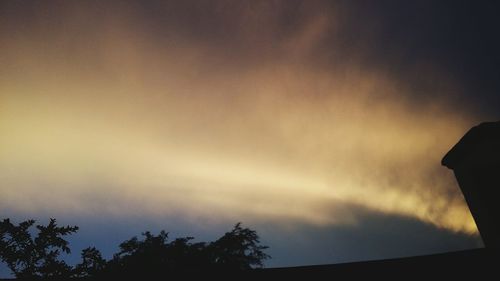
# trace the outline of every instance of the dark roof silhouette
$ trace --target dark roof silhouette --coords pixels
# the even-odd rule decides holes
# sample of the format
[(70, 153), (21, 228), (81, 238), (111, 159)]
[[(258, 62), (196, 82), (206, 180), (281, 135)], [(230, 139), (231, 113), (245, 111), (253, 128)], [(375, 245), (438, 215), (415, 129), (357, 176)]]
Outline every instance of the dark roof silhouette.
[(281, 268), (270, 268), (253, 271), (248, 273), (256, 280), (278, 279), (291, 280), (299, 279), (312, 280), (344, 280), (342, 277), (349, 277), (344, 279), (347, 280), (368, 280), (381, 278), (385, 280), (397, 277), (400, 280), (414, 279), (419, 280), (433, 280), (439, 277), (446, 277), (446, 280), (459, 279), (481, 280), (485, 278), (496, 279), (490, 276), (498, 276), (497, 263), (495, 257), (489, 249), (482, 249), (475, 249), (439, 254), (402, 258), (337, 264), (293, 267)]
[(480, 233), (486, 248), (493, 249), (497, 252), (500, 252), (500, 198), (498, 190), (500, 186), (500, 122), (485, 122), (469, 130), (461, 139), (445, 156), (442, 160), (443, 165), (453, 170), (456, 178)]
[(495, 122), (485, 122), (470, 129), (450, 151), (446, 154), (442, 160), (442, 165), (443, 165), (451, 169), (455, 169), (464, 166), (480, 165), (478, 166), (489, 165), (499, 161), (500, 151), (499, 147), (500, 143), (500, 121)]

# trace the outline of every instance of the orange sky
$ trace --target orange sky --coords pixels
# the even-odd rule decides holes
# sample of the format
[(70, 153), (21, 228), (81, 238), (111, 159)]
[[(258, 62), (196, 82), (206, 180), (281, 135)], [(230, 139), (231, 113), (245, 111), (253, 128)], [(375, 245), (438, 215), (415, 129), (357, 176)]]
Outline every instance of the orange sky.
[[(318, 7), (311, 6), (300, 15), (300, 26), (282, 32), (269, 6), (236, 9), (234, 13), (219, 15), (236, 25), (219, 30), (208, 39), (202, 33), (194, 35), (180, 24), (169, 27), (159, 36), (159, 27), (142, 22), (139, 13), (126, 5), (109, 14), (92, 7), (73, 8), (64, 6), (40, 11), (0, 41), (0, 59), (3, 65), (0, 76), (0, 203), (4, 208), (25, 212), (56, 212), (125, 215), (130, 212), (139, 212), (152, 216), (171, 213), (180, 214), (188, 220), (202, 220), (207, 216), (221, 220), (270, 220), (285, 224), (299, 221), (316, 225), (357, 224), (357, 217), (337, 208), (339, 202), (361, 206), (374, 211), (411, 217), (445, 229), (473, 234), (476, 228), (451, 172), (440, 166), (440, 159), (468, 128), (480, 120), (476, 113), (457, 112), (458, 105), (446, 95), (423, 101), (416, 99), (419, 93), (399, 75), (366, 63), (357, 56), (342, 59), (332, 66), (325, 66), (316, 53), (327, 37), (335, 39), (339, 23), (335, 13), (317, 15)], [(414, 72), (436, 82), (428, 91), (452, 93), (459, 90), (455, 81), (430, 62), (411, 68)], [(237, 30), (236, 41), (228, 40), (223, 33)]]

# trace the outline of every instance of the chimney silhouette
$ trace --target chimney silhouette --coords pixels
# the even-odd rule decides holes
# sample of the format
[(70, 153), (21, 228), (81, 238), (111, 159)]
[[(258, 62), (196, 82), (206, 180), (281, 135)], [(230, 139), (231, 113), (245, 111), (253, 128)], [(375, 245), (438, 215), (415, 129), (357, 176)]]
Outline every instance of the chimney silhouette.
[(474, 127), (468, 131), (456, 145), (446, 154), (442, 160), (443, 165), (453, 170), (456, 178), (474, 219), (484, 243), (485, 247), (493, 250), (498, 253), (500, 249), (500, 197), (498, 196), (500, 193), (500, 121), (496, 122), (486, 122)]

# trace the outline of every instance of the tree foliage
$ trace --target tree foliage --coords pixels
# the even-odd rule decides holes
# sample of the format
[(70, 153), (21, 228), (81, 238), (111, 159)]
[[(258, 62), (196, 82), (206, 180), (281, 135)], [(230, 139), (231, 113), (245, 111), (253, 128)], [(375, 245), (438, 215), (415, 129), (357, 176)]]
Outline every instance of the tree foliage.
[(162, 230), (157, 236), (145, 231), (141, 240), (134, 237), (120, 244), (120, 250), (110, 262), (106, 272), (110, 275), (133, 275), (158, 274), (164, 271), (189, 271), (194, 269), (205, 270), (247, 270), (262, 267), (264, 259), (271, 258), (263, 251), (269, 247), (259, 245), (259, 237), (255, 231), (248, 228), (243, 228), (240, 222), (233, 229), (214, 242), (208, 243), (203, 242), (193, 243), (193, 237), (178, 238), (168, 243), (168, 233)]
[(76, 265), (74, 271), (73, 275), (76, 277), (89, 277), (94, 276), (100, 272), (105, 268), (106, 264), (106, 260), (102, 256), (99, 250), (94, 247), (89, 247), (82, 250), (81, 254), (82, 260), (81, 264)]
[(259, 245), (260, 243), (259, 237), (255, 231), (248, 228), (242, 228), (241, 223), (237, 223), (231, 231), (226, 233), (219, 239), (209, 245), (208, 249), (212, 256), (211, 258), (211, 262), (219, 266), (237, 269), (249, 269), (263, 266), (263, 260), (264, 260), (270, 257), (263, 251), (269, 247)]
[(242, 227), (241, 223), (237, 223), (232, 230), (213, 242), (193, 242), (194, 237), (187, 237), (179, 238), (169, 241), (168, 233), (162, 230), (157, 236), (148, 231), (142, 233), (142, 239), (134, 237), (121, 243), (118, 251), (111, 260), (106, 261), (95, 247), (89, 247), (81, 251), (82, 262), (73, 267), (68, 265), (60, 258), (60, 253), (70, 253), (69, 243), (63, 237), (74, 233), (78, 230), (78, 226), (58, 226), (55, 219), (50, 219), (48, 226), (36, 225), (37, 233), (33, 239), (30, 228), (35, 224), (35, 220), (28, 220), (15, 225), (8, 219), (4, 219), (0, 224), (0, 258), (18, 278), (33, 277), (93, 277), (97, 276), (106, 277), (160, 275), (167, 272), (178, 271), (205, 270), (237, 270), (237, 271), (263, 267), (263, 260), (270, 258), (264, 251), (269, 247), (260, 245), (260, 241), (256, 231)]
[(17, 225), (11, 223), (9, 219), (4, 219), (0, 224), (0, 257), (2, 261), (6, 263), (10, 270), (18, 277), (69, 277), (72, 272), (72, 268), (63, 261), (58, 258), (61, 253), (70, 253), (69, 243), (62, 237), (74, 233), (78, 230), (78, 226), (70, 226), (58, 227), (55, 219), (50, 219), (48, 226), (40, 225), (36, 225), (37, 235), (33, 239), (30, 233), (30, 228), (35, 224), (35, 220), (30, 220), (24, 221)]

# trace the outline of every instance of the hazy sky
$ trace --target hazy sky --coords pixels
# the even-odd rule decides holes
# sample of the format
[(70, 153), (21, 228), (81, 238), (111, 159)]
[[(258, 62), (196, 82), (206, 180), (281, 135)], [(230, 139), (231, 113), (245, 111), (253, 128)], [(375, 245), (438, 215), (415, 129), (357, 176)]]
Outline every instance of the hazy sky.
[(77, 247), (96, 244), (109, 256), (120, 242), (147, 229), (165, 229), (175, 234), (214, 239), (239, 221), (259, 232), (273, 255), (269, 267), (329, 263), (431, 253), (482, 246), (476, 228), (451, 171), (439, 165), (441, 157), (472, 126), (482, 121), (499, 119), (499, 44), (493, 32), (499, 20), (494, 18), (494, 7), (457, 1), (263, 1), (1, 1), (0, 10), (0, 216), (20, 219), (57, 217), (64, 223), (81, 225), (81, 231), (72, 241)]

